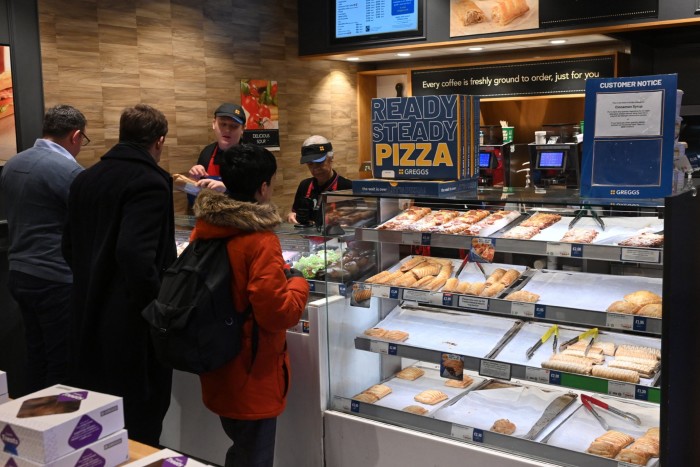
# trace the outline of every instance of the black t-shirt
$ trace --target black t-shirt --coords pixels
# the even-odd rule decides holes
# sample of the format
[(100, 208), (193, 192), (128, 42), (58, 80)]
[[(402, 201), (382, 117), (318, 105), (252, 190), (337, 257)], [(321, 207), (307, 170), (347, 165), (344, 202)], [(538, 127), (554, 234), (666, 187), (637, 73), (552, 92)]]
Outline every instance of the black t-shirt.
[(352, 181), (339, 175), (333, 170), (333, 175), (328, 182), (321, 186), (319, 186), (313, 177), (301, 181), (296, 192), (292, 210), (293, 212), (297, 212), (298, 209), (302, 207), (303, 200), (307, 198), (317, 200), (317, 204), (321, 202), (320, 197), (321, 193), (329, 191), (346, 190), (352, 188)]

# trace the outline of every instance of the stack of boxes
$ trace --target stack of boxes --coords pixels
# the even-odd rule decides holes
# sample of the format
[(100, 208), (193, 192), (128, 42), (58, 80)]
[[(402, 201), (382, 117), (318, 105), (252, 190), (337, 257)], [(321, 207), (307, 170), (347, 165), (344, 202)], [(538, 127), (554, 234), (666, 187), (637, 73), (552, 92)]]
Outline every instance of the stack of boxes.
[(60, 385), (56, 385), (0, 405), (0, 441), (4, 449), (0, 453), (0, 467), (35, 467), (40, 466), (63, 467), (113, 467), (128, 460), (128, 437), (124, 425), (122, 398)]
[(417, 196), (423, 195), (445, 197), (461, 192), (476, 192), (478, 173), (479, 135), (479, 97), (462, 95), (433, 95), (372, 99), (372, 170), (374, 179), (353, 180), (353, 193), (361, 195), (368, 194), (393, 194)]

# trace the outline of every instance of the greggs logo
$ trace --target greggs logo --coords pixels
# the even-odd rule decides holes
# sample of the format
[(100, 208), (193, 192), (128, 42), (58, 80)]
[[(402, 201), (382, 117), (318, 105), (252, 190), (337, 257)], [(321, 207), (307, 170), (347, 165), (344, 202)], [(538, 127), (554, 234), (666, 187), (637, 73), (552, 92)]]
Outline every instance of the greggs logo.
[(319, 146), (319, 151), (321, 152), (325, 152), (325, 147), (322, 145)]
[(617, 190), (616, 189), (612, 189), (611, 191), (610, 189), (610, 195), (620, 195), (637, 196), (640, 194), (640, 190), (621, 189)]

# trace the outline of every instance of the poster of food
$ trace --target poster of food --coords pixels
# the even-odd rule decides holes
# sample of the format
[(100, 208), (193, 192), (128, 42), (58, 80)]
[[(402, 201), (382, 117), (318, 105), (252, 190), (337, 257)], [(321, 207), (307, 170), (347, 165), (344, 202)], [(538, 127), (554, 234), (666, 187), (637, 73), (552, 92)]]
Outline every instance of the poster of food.
[(10, 66), (10, 47), (0, 45), (0, 165), (4, 165), (4, 162), (17, 153), (16, 139), (12, 77)]
[(450, 37), (466, 36), (478, 34), (499, 33), (520, 30), (539, 28), (539, 0), (450, 0)]
[(277, 81), (262, 79), (243, 79), (241, 83), (241, 103), (246, 115), (246, 123), (243, 141), (263, 146), (270, 150), (279, 150), (278, 85)]

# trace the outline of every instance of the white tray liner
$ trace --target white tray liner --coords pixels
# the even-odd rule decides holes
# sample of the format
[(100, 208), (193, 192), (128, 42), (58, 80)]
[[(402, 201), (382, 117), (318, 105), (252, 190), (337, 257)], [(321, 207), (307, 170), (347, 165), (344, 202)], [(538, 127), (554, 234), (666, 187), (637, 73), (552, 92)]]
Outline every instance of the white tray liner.
[[(593, 416), (587, 409), (577, 402), (578, 407), (574, 414), (559, 427), (550, 438), (547, 443), (549, 445), (580, 452), (586, 452), (592, 441), (606, 432)], [(601, 408), (595, 408), (596, 412), (608, 423), (610, 429), (626, 433), (636, 438), (640, 437), (651, 427), (660, 427), (659, 414), (659, 405), (647, 404), (639, 402), (629, 402), (599, 394), (590, 394), (596, 398), (606, 402), (618, 409), (635, 414), (641, 419), (641, 426), (637, 426), (632, 422), (612, 414)], [(652, 458), (646, 465), (650, 467), (658, 464), (658, 458)]]
[(539, 295), (538, 304), (605, 312), (609, 305), (618, 300), (622, 300), (626, 294), (641, 290), (648, 290), (657, 294), (662, 295), (662, 279), (637, 276), (622, 276), (550, 270), (532, 270), (531, 277), (522, 289)]
[[(401, 330), (409, 333), (409, 339), (398, 344), (477, 357), (483, 357), (491, 351), (506, 333), (510, 330), (517, 320), (513, 319), (442, 310), (430, 311), (423, 309), (404, 308), (397, 306), (386, 318), (374, 326), (389, 330)], [(382, 340), (381, 338), (371, 337), (372, 340)], [(370, 336), (362, 335), (363, 339)]]
[(452, 405), (443, 408), (435, 413), (434, 418), (458, 424), (485, 430), (489, 430), (497, 419), (507, 419), (516, 425), (516, 429), (512, 436), (521, 437), (525, 436), (539, 419), (552, 401), (567, 392), (554, 389), (549, 391), (529, 386), (471, 391)]

